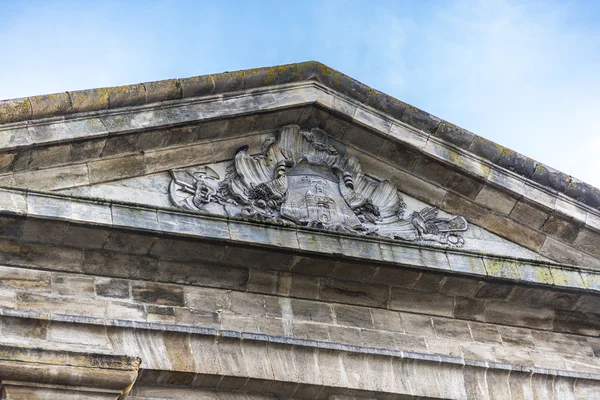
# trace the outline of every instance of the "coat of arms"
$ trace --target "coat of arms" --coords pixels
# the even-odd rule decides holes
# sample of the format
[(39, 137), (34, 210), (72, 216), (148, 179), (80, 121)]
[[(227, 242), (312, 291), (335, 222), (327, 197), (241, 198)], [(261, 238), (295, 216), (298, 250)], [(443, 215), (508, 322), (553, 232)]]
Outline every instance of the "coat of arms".
[(444, 218), (438, 216), (438, 209), (430, 206), (414, 212), (405, 217), (406, 206), (398, 189), (388, 181), (377, 181), (365, 175), (357, 158), (347, 155), (343, 147), (329, 137), (326, 132), (318, 128), (302, 129), (294, 124), (281, 128), (278, 137), (266, 141), (259, 155), (249, 155), (247, 147), (238, 150), (233, 163), (222, 178), (210, 166), (171, 170), (170, 197), (173, 203), (180, 208), (222, 215), (238, 216), (288, 225), (297, 225), (337, 231), (376, 235), (412, 241), (433, 241), (460, 248), (465, 243), (460, 233), (468, 228), (466, 220), (459, 216)]

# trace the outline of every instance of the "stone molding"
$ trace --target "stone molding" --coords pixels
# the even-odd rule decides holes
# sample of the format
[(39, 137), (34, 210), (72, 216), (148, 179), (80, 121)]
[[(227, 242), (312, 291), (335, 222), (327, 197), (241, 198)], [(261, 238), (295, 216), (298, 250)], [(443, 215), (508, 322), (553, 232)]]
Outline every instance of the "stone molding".
[[(82, 112), (90, 112), (192, 98), (200, 96), (222, 95), (273, 86), (301, 82), (317, 82), (362, 104), (366, 104), (383, 113), (425, 133), (440, 138), (458, 148), (467, 149), (489, 161), (554, 190), (594, 208), (600, 207), (600, 191), (592, 186), (485, 139), (365, 85), (318, 62), (307, 62), (296, 64), (181, 79), (176, 79), (110, 88), (95, 89), (0, 101), (0, 123), (9, 124), (14, 122), (53, 117), (58, 118)], [(27, 135), (27, 131), (21, 131), (19, 136)], [(16, 138), (20, 145), (27, 144)]]
[(140, 360), (135, 357), (53, 350), (38, 348), (29, 348), (0, 344), (0, 394), (3, 399), (32, 399), (36, 398), (53, 399), (78, 399), (83, 397), (94, 399), (121, 399), (131, 388), (137, 377)]
[(302, 251), (324, 255), (342, 255), (353, 259), (406, 266), (443, 272), (454, 272), (476, 277), (499, 278), (509, 281), (534, 284), (556, 288), (600, 291), (600, 272), (592, 269), (563, 265), (554, 263), (493, 256), (466, 251), (444, 249), (432, 246), (418, 245), (380, 238), (375, 239), (358, 235), (327, 232), (308, 228), (279, 226), (265, 222), (261, 225), (235, 217), (219, 217), (193, 212), (175, 211), (168, 209), (152, 208), (116, 202), (94, 201), (67, 196), (47, 194), (17, 189), (1, 190), (0, 205), (3, 213), (30, 217), (136, 230), (203, 239), (227, 241), (270, 247), (293, 251)]

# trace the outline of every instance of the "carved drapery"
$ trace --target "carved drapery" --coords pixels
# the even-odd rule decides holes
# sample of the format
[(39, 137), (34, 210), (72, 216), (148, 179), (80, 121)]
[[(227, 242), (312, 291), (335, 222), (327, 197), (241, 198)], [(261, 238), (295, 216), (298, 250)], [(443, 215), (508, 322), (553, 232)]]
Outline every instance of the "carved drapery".
[(377, 181), (365, 175), (357, 158), (346, 154), (344, 146), (330, 137), (326, 132), (318, 128), (302, 129), (296, 125), (289, 125), (280, 129), (277, 137), (270, 137), (263, 143), (260, 155), (249, 155), (247, 147), (240, 148), (223, 178), (209, 167), (171, 170), (170, 198), (173, 204), (182, 209), (201, 211), (214, 214), (243, 217), (289, 225), (306, 226), (329, 230), (381, 236), (411, 241), (433, 241), (456, 247), (462, 246), (464, 242), (461, 232), (467, 230), (467, 221), (461, 216), (445, 218), (438, 216), (438, 208), (427, 207), (407, 213), (406, 206), (398, 189), (387, 180)]

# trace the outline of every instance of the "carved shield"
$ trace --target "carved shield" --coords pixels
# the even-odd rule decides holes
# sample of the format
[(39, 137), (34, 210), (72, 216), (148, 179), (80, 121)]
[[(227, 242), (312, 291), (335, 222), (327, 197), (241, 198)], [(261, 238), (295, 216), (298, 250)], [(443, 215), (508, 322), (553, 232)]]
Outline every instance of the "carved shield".
[(342, 197), (339, 186), (339, 179), (326, 164), (313, 165), (303, 160), (287, 172), (288, 193), (281, 207), (281, 216), (302, 225), (319, 223), (328, 227), (343, 226), (355, 228), (361, 226), (361, 222)]

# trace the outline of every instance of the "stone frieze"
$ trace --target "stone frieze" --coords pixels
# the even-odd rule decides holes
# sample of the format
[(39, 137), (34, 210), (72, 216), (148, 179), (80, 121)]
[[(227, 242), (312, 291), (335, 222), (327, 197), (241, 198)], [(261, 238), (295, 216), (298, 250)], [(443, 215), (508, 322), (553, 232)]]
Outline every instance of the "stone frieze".
[(171, 170), (172, 179), (169, 189), (171, 202), (181, 209), (201, 211), (212, 214), (243, 217), (257, 220), (270, 221), (286, 225), (298, 225), (334, 231), (358, 233), (411, 241), (431, 241), (459, 248), (465, 243), (461, 233), (467, 230), (467, 222), (462, 216), (440, 217), (436, 207), (426, 207), (420, 210), (408, 210), (399, 189), (388, 181), (377, 181), (365, 175), (357, 158), (346, 154), (345, 148), (320, 128), (302, 129), (296, 125), (289, 125), (280, 129), (277, 137), (271, 137), (264, 142), (259, 155), (249, 155), (247, 147), (240, 148), (225, 175), (221, 176), (209, 167), (177, 169)]

